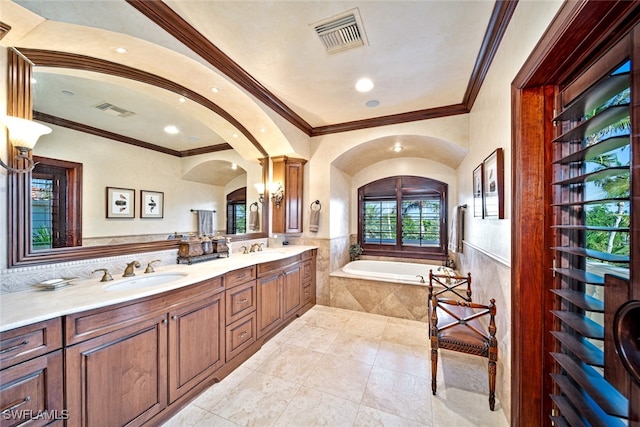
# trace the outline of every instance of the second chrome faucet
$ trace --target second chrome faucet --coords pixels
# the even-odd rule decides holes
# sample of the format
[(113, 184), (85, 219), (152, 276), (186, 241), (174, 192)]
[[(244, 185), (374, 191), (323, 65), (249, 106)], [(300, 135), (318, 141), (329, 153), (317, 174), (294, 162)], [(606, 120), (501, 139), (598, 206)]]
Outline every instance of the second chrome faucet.
[(135, 271), (134, 273), (135, 268), (139, 268), (141, 264), (137, 261), (133, 261), (129, 263), (128, 262), (127, 266), (124, 271), (123, 276), (124, 277), (130, 277), (135, 276)]

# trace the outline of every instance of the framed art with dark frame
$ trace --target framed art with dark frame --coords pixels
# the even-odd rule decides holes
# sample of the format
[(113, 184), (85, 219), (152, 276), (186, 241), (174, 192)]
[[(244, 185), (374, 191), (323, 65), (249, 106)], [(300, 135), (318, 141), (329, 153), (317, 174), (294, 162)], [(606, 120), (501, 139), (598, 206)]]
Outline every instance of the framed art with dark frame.
[(473, 195), (474, 209), (473, 213), (475, 217), (484, 218), (483, 195), (483, 164), (480, 164), (473, 172)]
[(129, 189), (112, 187), (106, 187), (106, 218), (135, 218), (135, 192), (133, 189)]
[(163, 218), (164, 206), (164, 193), (162, 192), (142, 190), (140, 192), (141, 207), (140, 212), (140, 218)]
[(491, 218), (504, 219), (504, 201), (503, 197), (504, 191), (504, 161), (502, 148), (498, 148), (489, 156), (483, 161), (483, 182), (484, 218)]

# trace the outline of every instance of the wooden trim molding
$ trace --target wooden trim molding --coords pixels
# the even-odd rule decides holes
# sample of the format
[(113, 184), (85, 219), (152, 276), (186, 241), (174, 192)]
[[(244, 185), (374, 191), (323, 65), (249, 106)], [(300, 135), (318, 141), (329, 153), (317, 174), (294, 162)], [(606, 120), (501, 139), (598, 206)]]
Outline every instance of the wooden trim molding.
[(187, 150), (178, 151), (167, 148), (129, 137), (62, 118), (37, 111), (33, 111), (33, 119), (85, 133), (140, 147), (178, 157), (185, 157), (208, 153), (234, 149), (231, 145), (227, 143)]
[(11, 26), (5, 23), (0, 21), (0, 40), (11, 30)]
[(175, 82), (147, 72), (120, 64), (92, 57), (70, 53), (37, 49), (17, 48), (18, 51), (32, 62), (34, 66), (69, 68), (113, 75), (148, 84), (173, 92), (194, 101), (217, 114), (239, 130), (256, 148), (262, 155), (267, 156), (267, 152), (258, 141), (241, 123), (225, 110), (207, 98)]
[(348, 122), (313, 127), (241, 67), (161, 0), (126, 0), (129, 4), (192, 50), (282, 117), (309, 136), (317, 136), (409, 122), (469, 113), (471, 109), (512, 16), (517, 4), (517, 0), (497, 0), (495, 5), (462, 102), (458, 104)]
[(181, 42), (212, 65), (229, 77), (247, 91), (306, 134), (310, 136), (311, 126), (265, 87), (205, 37), (162, 1), (158, 0), (126, 0), (129, 4)]

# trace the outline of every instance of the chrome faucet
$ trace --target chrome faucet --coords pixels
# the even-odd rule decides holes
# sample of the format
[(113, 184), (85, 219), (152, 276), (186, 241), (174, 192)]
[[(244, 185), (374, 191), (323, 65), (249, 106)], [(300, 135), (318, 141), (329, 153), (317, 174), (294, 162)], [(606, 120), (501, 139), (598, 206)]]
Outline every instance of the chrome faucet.
[(241, 245), (241, 249), (243, 254), (247, 254), (248, 252), (247, 248), (244, 244), (242, 247)]
[(134, 269), (140, 267), (140, 263), (137, 261), (131, 261), (133, 262), (127, 264), (127, 266), (124, 271), (123, 276), (124, 277), (130, 277), (135, 276), (135, 274)]
[(249, 252), (252, 252), (261, 251), (262, 249), (258, 243), (253, 243), (255, 244), (252, 244), (250, 249)]
[(113, 280), (113, 278), (109, 272), (108, 269), (104, 268), (99, 268), (101, 269), (97, 269), (91, 272), (91, 274), (94, 274), (95, 272), (102, 271), (103, 273), (103, 275), (100, 281), (103, 282), (105, 282)]
[(144, 273), (151, 273), (155, 272), (155, 271), (152, 265), (154, 263), (162, 261), (158, 259), (156, 260), (150, 261), (147, 266)]

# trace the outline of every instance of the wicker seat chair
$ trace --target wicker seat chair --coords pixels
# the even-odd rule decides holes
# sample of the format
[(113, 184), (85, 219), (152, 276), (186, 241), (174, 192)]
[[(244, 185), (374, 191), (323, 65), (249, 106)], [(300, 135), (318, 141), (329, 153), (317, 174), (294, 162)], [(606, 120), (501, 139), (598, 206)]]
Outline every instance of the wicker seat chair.
[[(493, 412), (495, 405), (496, 366), (498, 358), (495, 318), (496, 313), (495, 300), (491, 298), (489, 306), (464, 300), (439, 299), (435, 293), (431, 298), (429, 333), (431, 348), (432, 382), (432, 393), (436, 394), (437, 384), (436, 379), (438, 356), (438, 349), (444, 349), (488, 358), (489, 394), (489, 407)], [(489, 317), (487, 329), (480, 319), (485, 316)]]

